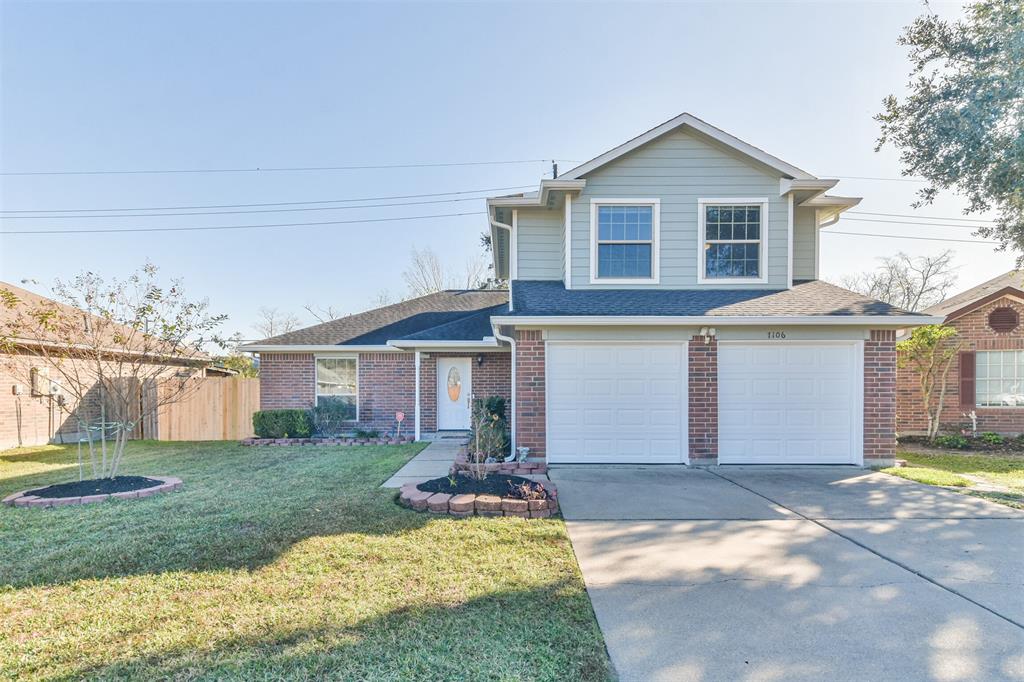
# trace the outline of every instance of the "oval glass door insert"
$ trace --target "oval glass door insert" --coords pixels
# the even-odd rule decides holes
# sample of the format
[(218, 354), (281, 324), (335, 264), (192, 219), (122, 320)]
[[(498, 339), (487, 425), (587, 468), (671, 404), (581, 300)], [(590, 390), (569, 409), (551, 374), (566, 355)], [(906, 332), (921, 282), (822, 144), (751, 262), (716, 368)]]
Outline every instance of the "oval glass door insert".
[(456, 367), (451, 367), (448, 373), (447, 380), (447, 392), (450, 399), (452, 402), (458, 401), (461, 394), (461, 377)]

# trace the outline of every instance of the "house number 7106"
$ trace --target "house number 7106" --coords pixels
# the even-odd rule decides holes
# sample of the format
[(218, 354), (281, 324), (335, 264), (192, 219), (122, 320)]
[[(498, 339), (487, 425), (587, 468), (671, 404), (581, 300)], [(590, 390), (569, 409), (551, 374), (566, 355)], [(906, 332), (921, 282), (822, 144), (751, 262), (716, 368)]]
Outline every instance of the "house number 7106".
[(770, 339), (785, 339), (787, 334), (783, 331), (768, 331), (766, 336)]

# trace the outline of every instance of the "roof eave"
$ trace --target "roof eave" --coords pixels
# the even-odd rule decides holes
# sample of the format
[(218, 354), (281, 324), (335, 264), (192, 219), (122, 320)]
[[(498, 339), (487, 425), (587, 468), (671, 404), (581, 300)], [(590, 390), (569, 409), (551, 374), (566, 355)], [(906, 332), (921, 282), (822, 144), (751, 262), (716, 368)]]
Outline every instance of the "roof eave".
[(338, 352), (381, 352), (396, 351), (397, 349), (388, 345), (363, 345), (355, 344), (351, 345), (339, 344), (257, 344), (247, 344), (239, 346), (239, 350), (243, 352), (261, 353), (266, 352), (280, 352), (284, 353), (291, 352), (297, 353)]
[(840, 315), (778, 316), (656, 316), (545, 315), (524, 316), (494, 316), (491, 324), (521, 326), (527, 325), (548, 326), (705, 326), (711, 327), (780, 325), (785, 326), (854, 326), (875, 328), (898, 329), (941, 323), (944, 318), (935, 316), (917, 315), (892, 316), (870, 315)]

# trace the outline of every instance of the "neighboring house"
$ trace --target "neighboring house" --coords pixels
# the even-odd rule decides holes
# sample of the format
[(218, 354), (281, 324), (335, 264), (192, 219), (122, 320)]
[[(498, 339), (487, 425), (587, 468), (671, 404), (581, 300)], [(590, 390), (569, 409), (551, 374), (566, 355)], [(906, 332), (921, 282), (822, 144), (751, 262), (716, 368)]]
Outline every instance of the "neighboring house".
[[(1011, 271), (926, 309), (923, 313), (940, 317), (958, 332), (959, 351), (954, 359), (947, 378), (947, 391), (940, 422), (953, 431), (973, 425), (970, 413), (974, 412), (978, 431), (1011, 434), (1024, 433), (1024, 328), (1020, 325), (1024, 311), (1024, 272)], [(923, 408), (918, 375), (912, 369), (899, 369), (897, 407), (899, 433), (911, 435), (926, 433), (928, 417)]]
[(500, 292), (446, 292), (323, 324), (249, 345), (244, 349), (260, 353), (263, 408), (304, 407), (336, 395), (352, 404), (353, 423), (392, 427), (395, 410), (413, 414), (416, 434), (469, 427), (469, 396), (508, 395), (514, 443), (553, 463), (829, 463), (883, 465), (893, 460), (895, 444), (895, 330), (935, 322), (937, 318), (910, 313), (819, 281), (819, 232), (860, 199), (827, 195), (838, 180), (817, 178), (690, 115), (683, 114), (554, 179), (542, 180), (537, 192), (490, 198), (487, 207), (496, 275), (510, 280), (511, 301)]
[[(17, 338), (13, 348), (0, 349), (0, 450), (12, 447), (40, 445), (52, 442), (77, 442), (80, 432), (80, 417), (87, 421), (99, 420), (100, 391), (91, 389), (83, 403), (77, 404), (60, 383), (60, 378), (32, 353), (31, 349), (48, 340)], [(10, 337), (10, 326), (18, 318), (19, 310), (53, 304), (66, 311), (72, 311), (85, 322), (86, 313), (11, 284), (0, 282), (0, 289), (11, 291), (19, 301), (14, 308), (0, 307), (0, 337)], [(208, 367), (209, 358), (193, 358), (178, 360), (166, 357), (149, 363), (156, 367), (166, 367), (168, 374), (203, 372), (204, 376), (226, 376), (231, 370)], [(155, 426), (142, 422), (131, 437), (156, 438)], [(68, 359), (68, 367), (84, 361), (77, 359)], [(83, 369), (82, 374), (87, 376), (88, 370)]]

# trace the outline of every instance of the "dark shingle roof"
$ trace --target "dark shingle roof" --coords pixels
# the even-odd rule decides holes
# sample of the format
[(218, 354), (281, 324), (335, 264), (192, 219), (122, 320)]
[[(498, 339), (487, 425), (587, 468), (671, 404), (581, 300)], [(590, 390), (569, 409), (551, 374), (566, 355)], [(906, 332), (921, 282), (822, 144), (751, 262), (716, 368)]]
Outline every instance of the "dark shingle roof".
[(925, 309), (924, 313), (939, 316), (946, 316), (985, 297), (1007, 288), (1024, 289), (1024, 272), (1012, 270), (977, 286), (955, 295), (935, 305)]
[(798, 283), (788, 290), (695, 289), (687, 290), (647, 289), (566, 290), (562, 281), (517, 281), (512, 284), (514, 316), (606, 315), (613, 316), (835, 316), (868, 315), (891, 317), (915, 314), (821, 281)]
[(404, 336), (397, 340), (415, 341), (422, 340), (431, 341), (464, 340), (479, 340), (493, 335), (490, 319), (492, 315), (505, 315), (508, 310), (507, 304), (485, 309), (481, 311), (432, 328)]
[[(498, 310), (506, 304), (509, 292), (502, 290), (449, 290), (431, 294), (395, 304), (341, 318), (259, 341), (255, 345), (382, 345), (390, 340), (413, 337), (429, 340), (458, 340), (457, 333), (475, 333), (484, 328), (476, 319), (485, 310)], [(466, 340), (475, 340), (490, 335), (489, 322), (481, 336), (471, 336)], [(435, 328), (444, 336), (435, 337), (423, 334)], [(471, 317), (475, 321), (465, 321)]]

